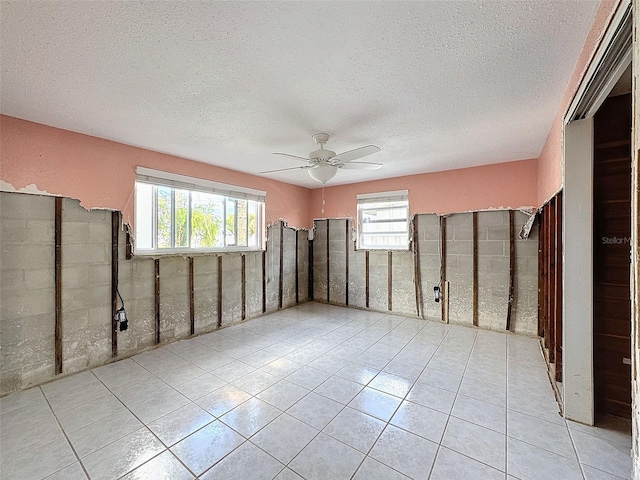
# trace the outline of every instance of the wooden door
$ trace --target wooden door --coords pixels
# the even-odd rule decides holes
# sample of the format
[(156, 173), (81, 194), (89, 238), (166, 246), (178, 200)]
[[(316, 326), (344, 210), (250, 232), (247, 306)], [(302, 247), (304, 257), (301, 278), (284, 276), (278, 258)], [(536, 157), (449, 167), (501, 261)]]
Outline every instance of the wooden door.
[(632, 100), (630, 94), (608, 98), (594, 117), (594, 277), (593, 281), (594, 295), (594, 360), (595, 402), (596, 414), (609, 414), (626, 418), (631, 418), (631, 341), (630, 336), (631, 322), (630, 299), (631, 175), (631, 115)]

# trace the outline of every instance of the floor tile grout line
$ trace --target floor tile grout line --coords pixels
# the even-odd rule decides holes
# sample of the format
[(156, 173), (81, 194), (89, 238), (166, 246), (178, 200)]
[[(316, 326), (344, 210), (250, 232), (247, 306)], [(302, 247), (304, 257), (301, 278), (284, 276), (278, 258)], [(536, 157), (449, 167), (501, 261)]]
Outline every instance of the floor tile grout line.
[[(339, 359), (345, 366), (351, 363), (354, 363), (351, 358), (346, 358), (338, 357), (331, 353), (335, 350), (346, 344), (349, 340), (368, 328), (374, 326), (379, 323), (383, 321), (384, 316), (371, 323), (366, 323), (366, 326), (357, 332), (352, 334), (351, 337), (342, 338), (338, 335), (331, 335), (338, 330), (344, 327), (357, 322), (357, 319), (340, 319), (339, 323), (328, 322), (330, 321), (322, 322), (318, 321), (313, 324), (308, 324), (312, 326), (303, 330), (297, 331), (285, 338), (288, 338), (299, 335), (300, 332), (307, 331), (313, 329), (313, 325), (317, 325), (326, 324), (331, 325), (333, 328), (326, 330), (327, 329), (321, 330), (320, 329), (316, 332), (312, 332), (312, 334), (306, 338), (306, 343), (302, 344), (298, 344), (298, 346), (292, 350), (286, 349), (286, 354), (284, 352), (275, 359), (273, 361), (280, 359), (295, 351), (319, 341), (319, 342), (323, 342), (324, 337), (330, 337), (330, 339), (323, 343), (321, 348), (316, 351), (320, 354), (317, 358), (327, 356)], [(402, 331), (400, 338), (404, 337), (406, 330), (402, 330), (401, 326), (404, 322), (404, 320), (394, 326), (389, 330), (381, 337), (379, 337), (366, 349), (364, 351), (368, 350), (375, 345), (378, 345), (387, 347), (396, 352), (390, 358), (384, 366), (380, 367), (376, 367), (375, 369), (378, 373), (376, 374), (379, 375), (382, 373), (390, 373), (383, 370), (388, 367), (390, 363), (400, 355), (404, 350), (412, 348), (409, 345), (416, 337), (420, 332), (425, 330), (426, 325), (419, 330), (415, 331), (409, 340), (403, 342), (389, 341), (383, 341), (384, 337), (389, 337), (389, 340), (393, 335), (394, 330)], [(415, 380), (413, 380), (413, 376), (408, 377), (404, 377), (409, 383), (410, 381), (413, 388), (420, 377), (429, 366), (431, 362), (437, 354), (443, 351), (444, 342), (451, 337), (451, 335), (454, 330), (449, 328), (446, 334), (439, 341), (438, 346), (435, 350), (431, 355), (426, 363), (422, 368)], [(469, 366), (474, 360), (474, 354), (478, 351), (478, 347), (480, 338), (477, 332), (475, 333), (472, 349), (468, 353), (466, 365), (461, 377), (461, 381), (458, 385), (455, 394), (456, 399), (461, 395), (465, 394), (460, 393), (461, 385), (466, 377), (466, 373)], [(510, 369), (513, 363), (514, 362), (509, 361), (509, 356), (507, 352), (506, 370), (505, 384), (507, 385), (507, 404), (505, 408), (505, 413), (508, 413), (509, 409), (508, 406), (508, 393), (510, 382)], [(142, 364), (138, 364), (144, 369), (160, 381), (167, 385), (174, 390), (178, 390), (172, 385), (167, 383), (155, 374), (151, 372)], [(193, 365), (197, 367), (202, 368), (197, 365), (193, 363), (189, 360), (180, 356), (179, 354), (167, 349), (168, 352), (181, 358), (190, 365)], [(401, 397), (393, 394), (392, 395), (400, 400), (398, 407), (394, 411), (394, 415), (402, 403), (402, 402), (407, 401), (406, 398), (408, 393)], [(606, 442), (611, 443), (617, 443), (615, 442), (609, 442), (609, 440), (601, 437), (597, 435), (594, 435), (590, 432), (583, 432), (587, 435), (592, 436)], [(267, 373), (271, 373), (266, 370), (262, 370), (271, 362), (269, 362), (258, 367), (250, 366), (255, 370), (253, 371), (261, 370)], [(331, 378), (340, 377), (338, 374), (340, 370), (337, 372), (326, 372), (329, 376), (327, 380)], [(572, 431), (570, 433), (572, 441), (572, 445), (577, 459), (577, 448), (573, 439)], [(290, 374), (294, 373), (293, 371), (286, 376), (282, 378), (278, 373), (276, 376), (278, 379), (276, 383), (286, 379)], [(207, 346), (203, 346), (208, 350), (212, 352), (212, 354), (223, 353)], [(238, 358), (231, 356), (228, 358), (232, 358), (232, 362), (236, 361), (241, 362), (243, 357)], [(270, 344), (256, 351), (262, 351), (267, 349), (273, 346), (275, 344)], [(391, 424), (391, 420), (393, 417), (393, 413), (391, 418), (385, 422), (385, 429)], [(187, 397), (188, 404), (196, 404), (196, 399), (193, 400)], [(451, 410), (447, 415), (447, 424), (453, 415)], [(49, 409), (52, 411), (53, 409), (48, 401), (47, 395), (43, 395), (47, 401)], [(510, 344), (507, 337), (507, 351), (514, 346)], [(309, 361), (305, 361), (305, 363), (302, 363), (303, 367), (308, 366), (313, 360)], [(340, 402), (342, 407), (338, 414), (345, 410), (346, 406)], [(372, 382), (370, 379), (369, 383), (365, 384), (360, 389), (360, 391)], [(207, 373), (211, 373), (211, 370), (202, 369)], [(149, 429), (147, 424), (143, 422), (140, 423)], [(112, 395), (113, 393), (110, 388), (105, 386)], [(456, 349), (452, 349), (450, 353), (456, 353)], [(250, 396), (257, 398), (258, 393)], [(365, 324), (363, 323), (357, 323), (359, 327)], [(214, 421), (218, 418), (214, 415), (212, 421)], [(518, 412), (524, 415), (531, 416), (526, 413)], [(54, 413), (59, 426), (62, 427)], [(78, 459), (77, 453), (74, 448), (74, 453)], [(169, 415), (174, 412), (170, 412), (162, 416)], [(441, 438), (438, 449), (441, 446), (442, 438)], [(225, 384), (232, 384), (232, 382), (228, 382), (227, 383), (225, 379)], [(506, 419), (507, 425), (507, 431), (508, 429), (508, 418)], [(564, 425), (568, 428), (567, 422), (565, 421)], [(578, 461), (582, 470), (583, 465)], [(300, 397), (302, 398), (306, 397), (310, 392), (310, 390), (304, 397)], [(125, 404), (125, 408), (130, 411), (129, 408)], [(345, 443), (337, 439), (334, 439), (341, 443)], [(368, 368), (372, 368), (365, 365), (361, 366)], [(505, 434), (506, 437), (510, 438), (509, 434)], [(277, 418), (282, 415), (282, 412), (276, 417)], [(452, 372), (448, 372), (445, 370), (444, 372), (448, 373), (453, 374)], [(383, 390), (379, 390), (384, 393), (388, 393)], [(66, 431), (62, 430), (66, 437)], [(316, 438), (319, 434), (318, 432), (314, 438)], [(268, 424), (261, 428), (266, 428)], [(80, 465), (84, 466), (80, 460)], [(337, 316), (330, 318), (339, 318)], [(267, 332), (266, 335), (272, 335)], [(104, 383), (98, 378), (101, 382), (104, 386)], [(181, 382), (180, 385), (181, 385), (186, 382)], [(532, 418), (537, 418), (536, 416), (532, 416)], [(376, 439), (376, 442), (379, 438), (379, 435)], [(300, 320), (296, 320), (296, 322), (300, 322)], [(552, 453), (559, 455), (554, 452), (549, 452)], [(368, 452), (364, 457), (368, 456)], [(134, 360), (135, 364), (138, 362)], [(368, 387), (373, 389), (375, 387)], [(165, 450), (170, 448), (168, 446)], [(70, 443), (69, 439), (66, 440)], [(148, 367), (151, 364), (147, 364)], [(446, 431), (446, 425), (445, 427), (445, 433)], [(375, 440), (373, 444), (375, 446)], [(391, 375), (396, 375), (395, 373)], [(523, 443), (528, 443), (527, 441)], [(150, 458), (147, 462), (151, 460)], [(263, 389), (261, 392), (265, 390)], [(306, 446), (302, 449), (306, 448)], [(388, 464), (387, 467), (392, 468), (388, 466)], [(583, 474), (584, 476), (584, 469)], [(437, 453), (436, 456), (437, 459)], [(432, 467), (433, 470), (433, 464)], [(357, 474), (357, 468), (356, 471)]]
[[(378, 440), (387, 429), (390, 425), (395, 427), (395, 425), (394, 425), (390, 423), (393, 417), (397, 412), (400, 407), (405, 400), (406, 398), (411, 389), (410, 389), (404, 397), (403, 397), (391, 416), (388, 421), (385, 422), (385, 426), (378, 436), (370, 448), (367, 453), (354, 472), (354, 473), (351, 478), (357, 474), (358, 470), (359, 470), (373, 448)], [(426, 324), (423, 328), (416, 332), (408, 342), (400, 349), (396, 355), (395, 355), (380, 369), (378, 374), (368, 383), (371, 383), (380, 373), (384, 372), (384, 368), (390, 364), (393, 359), (403, 351), (406, 347), (418, 334), (421, 331), (426, 327)], [(451, 331), (451, 327), (447, 331), (447, 333), (441, 339), (437, 347), (434, 352), (430, 357), (429, 361), (431, 360), (438, 350), (444, 341)], [(429, 362), (427, 362), (427, 364), (422, 368), (421, 372), (418, 376), (418, 379), (422, 373), (426, 369)], [(412, 384), (412, 389), (415, 384), (417, 380), (417, 378)], [(378, 343), (381, 339), (377, 340), (372, 346)], [(401, 325), (402, 322), (397, 325), (394, 329)], [(393, 468), (385, 464), (382, 464), (388, 467), (393, 469)], [(409, 433), (411, 433), (415, 435), (415, 433), (407, 431)], [(425, 439), (425, 440), (430, 441), (432, 440)], [(438, 450), (436, 451), (436, 455), (437, 457), (437, 452)], [(368, 385), (365, 385), (365, 389), (366, 387)], [(438, 445), (438, 449), (439, 449), (439, 443)], [(434, 463), (435, 461), (435, 456), (434, 458)], [(388, 335), (390, 332), (386, 334)], [(401, 429), (405, 431), (407, 430)], [(475, 343), (475, 338), (474, 341)], [(385, 393), (387, 392), (382, 392)], [(445, 427), (446, 429), (446, 424)], [(420, 437), (423, 438), (425, 437)], [(433, 469), (433, 464), (432, 467)]]
[[(470, 362), (472, 353), (476, 344), (478, 334), (476, 330), (475, 332), (474, 339), (462, 374), (460, 383), (456, 392), (455, 400), (447, 417), (440, 441), (437, 446), (436, 453), (427, 478), (428, 480), (432, 476), (438, 456), (442, 447), (449, 448), (443, 445), (442, 445), (452, 414), (458, 394), (461, 385), (464, 378), (464, 374), (466, 371)], [(436, 352), (438, 351), (442, 343), (452, 330), (450, 328), (440, 344)]]
[[(369, 455), (370, 451), (372, 450), (375, 445), (375, 444), (380, 437), (384, 432), (390, 423), (389, 423), (392, 417), (393, 417), (402, 403), (403, 400), (404, 402), (404, 399), (401, 399), (401, 401), (394, 411), (389, 420), (389, 421), (385, 422), (385, 426), (384, 427), (374, 441), (372, 445), (369, 449), (367, 453), (365, 454), (363, 459), (355, 470), (352, 476), (352, 477), (355, 476), (361, 466)], [(350, 448), (354, 449), (354, 450), (358, 451), (359, 450), (355, 449), (349, 445), (348, 445), (340, 440), (335, 438), (330, 435), (326, 433), (324, 433), (324, 428), (328, 425), (342, 412), (348, 407), (348, 404), (345, 405), (338, 402), (339, 403), (344, 406), (319, 432), (315, 437), (314, 435), (314, 439), (318, 437), (321, 433), (323, 433), (333, 439), (345, 445)], [(289, 464), (295, 460), (295, 459), (306, 447), (307, 446), (313, 441), (313, 439), (298, 452), (298, 454), (287, 464), (287, 468)], [(336, 372), (330, 375), (332, 376), (327, 379), (328, 380), (334, 376), (336, 376), (338, 372)], [(359, 394), (368, 384), (365, 384), (360, 390), (358, 393)], [(340, 359), (343, 360), (344, 362), (348, 362), (351, 363), (350, 361), (345, 359)], [(350, 339), (346, 339), (345, 341), (338, 345), (341, 345)], [(418, 332), (416, 332), (412, 338), (415, 338)], [(383, 372), (383, 370), (379, 370), (379, 373), (375, 375), (377, 376), (378, 374)], [(320, 394), (322, 393), (316, 392), (316, 394), (324, 396), (324, 395)], [(366, 413), (362, 412), (360, 412), (366, 415), (368, 415)], [(369, 383), (374, 380), (372, 379), (371, 379)], [(334, 400), (329, 398), (329, 400), (336, 401)], [(391, 362), (391, 359), (387, 364)], [(357, 411), (360, 411), (356, 409), (354, 409)], [(371, 418), (377, 418), (375, 417), (371, 416), (373, 417)], [(402, 322), (401, 323), (397, 325), (399, 326)], [(322, 383), (319, 385), (318, 386), (322, 385)], [(395, 358), (395, 356), (391, 358)], [(313, 391), (315, 392), (315, 388)], [(349, 338), (353, 338), (353, 335), (352, 337)], [(375, 344), (376, 343), (372, 344), (375, 345)], [(399, 350), (402, 351), (402, 350), (403, 349)], [(400, 353), (399, 351), (398, 354)], [(385, 393), (387, 392), (382, 392)], [(329, 397), (324, 397), (327, 398)]]
[[(61, 423), (51, 405), (45, 393), (39, 385), (38, 389), (39, 388), (47, 404), (59, 427), (74, 455), (78, 463), (89, 480), (90, 477), (75, 448), (69, 438), (67, 433), (64, 429)], [(56, 472), (52, 473), (56, 473), (66, 468), (70, 465), (66, 465)]]
[(580, 456), (579, 456), (577, 447), (570, 428), (568, 426), (565, 419), (565, 426), (567, 429), (575, 454), (578, 465), (583, 478), (584, 479), (588, 478), (587, 477), (582, 463), (580, 460)]
[[(255, 446), (265, 453), (272, 457), (280, 463), (283, 464), (283, 463), (268, 452), (264, 450), (258, 445), (252, 442), (251, 438), (266, 428), (271, 424), (278, 418), (285, 414), (289, 415), (286, 410), (282, 410), (274, 405), (272, 405), (267, 402), (266, 403), (280, 411), (279, 415), (269, 422), (263, 426), (249, 437), (245, 437), (242, 433), (238, 432), (229, 425), (222, 420), (221, 417), (234, 410), (239, 407), (253, 398), (260, 400), (257, 396), (258, 395), (271, 387), (269, 386), (254, 395), (249, 392), (244, 391), (252, 397), (237, 405), (228, 411), (218, 417), (213, 416), (224, 425), (231, 429), (245, 439), (243, 443), (239, 445), (226, 455), (220, 459), (206, 470), (200, 475), (204, 475), (208, 471), (215, 467), (215, 465), (219, 464), (222, 460), (235, 451), (242, 445), (247, 442), (248, 442)], [(308, 392), (291, 406), (295, 405), (297, 403), (310, 394), (314, 390), (309, 390)], [(301, 451), (319, 435), (323, 430), (319, 430), (317, 434), (305, 445)], [(316, 428), (297, 418), (292, 416), (292, 417), (301, 422), (317, 430)], [(284, 467), (281, 471), (287, 468), (290, 462), (284, 465)], [(260, 367), (253, 371), (258, 370), (263, 367)], [(282, 377), (279, 381), (285, 380)], [(196, 432), (193, 433), (184, 438), (186, 438)], [(211, 414), (210, 410), (207, 412)], [(230, 385), (233, 382), (229, 382)], [(304, 386), (303, 388), (307, 389)], [(203, 410), (207, 411), (206, 409)], [(238, 377), (241, 378), (243, 377)], [(238, 388), (240, 387), (235, 387)]]
[[(565, 418), (562, 415), (564, 429), (566, 428), (571, 442), (575, 457), (573, 459), (548, 449), (517, 438), (509, 435), (508, 424), (507, 422), (507, 444), (509, 438), (511, 438), (526, 444), (531, 445), (547, 452), (569, 460), (575, 460), (578, 464), (583, 479), (587, 478), (582, 465), (580, 461), (575, 443), (569, 427)], [(508, 423), (509, 401), (509, 370), (507, 370), (507, 407), (506, 411), (507, 415), (507, 421)], [(538, 420), (549, 423), (553, 423), (541, 418), (514, 410), (516, 412)], [(510, 347), (509, 336), (507, 336), (507, 369), (509, 369), (509, 353)]]
[[(144, 427), (148, 431), (157, 439), (164, 448), (163, 450), (159, 452), (151, 458), (144, 462), (140, 465), (136, 467), (132, 470), (130, 470), (120, 477), (124, 476), (151, 461), (166, 451), (169, 451), (173, 457), (177, 459), (187, 470), (188, 472), (192, 474), (197, 478), (198, 476), (194, 474), (188, 466), (183, 463), (164, 443), (149, 427), (146, 422), (142, 421), (133, 411), (118, 398), (100, 378), (91, 370), (99, 381), (103, 384), (125, 409), (129, 411)], [(105, 445), (96, 451), (97, 451), (118, 441), (130, 434), (125, 435), (116, 440)], [(169, 413), (178, 410), (176, 409)], [(87, 473), (87, 477), (90, 478), (88, 474)], [(210, 421), (207, 425), (211, 423)], [(200, 428), (204, 428), (206, 426)], [(152, 398), (154, 397), (149, 397)], [(142, 402), (137, 402), (140, 403)], [(158, 417), (161, 418), (163, 417)], [(94, 453), (96, 452), (91, 452)], [(84, 469), (84, 464), (83, 467)]]
[[(578, 433), (586, 435), (608, 443), (614, 445), (623, 446), (626, 448), (631, 448), (626, 442), (611, 440), (601, 435), (597, 435), (588, 431), (582, 431), (578, 429), (574, 429), (577, 431), (574, 433)], [(566, 423), (569, 429), (571, 429), (568, 422), (571, 421), (565, 419), (565, 423)], [(597, 425), (594, 424), (593, 426), (588, 426), (591, 428), (598, 429)], [(625, 435), (631, 436), (631, 432)], [(576, 423), (578, 422), (573, 422)]]

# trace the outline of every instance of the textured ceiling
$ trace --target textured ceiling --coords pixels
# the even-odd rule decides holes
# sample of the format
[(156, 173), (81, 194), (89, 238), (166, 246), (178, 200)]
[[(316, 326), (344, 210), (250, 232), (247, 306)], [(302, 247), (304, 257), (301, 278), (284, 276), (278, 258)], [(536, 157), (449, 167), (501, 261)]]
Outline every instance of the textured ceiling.
[[(251, 173), (297, 165), (296, 160), (271, 156), (275, 150), (305, 156), (316, 147), (310, 136), (319, 131), (332, 135), (327, 147), (339, 153), (366, 144), (377, 144), (383, 151), (366, 159), (385, 163), (383, 168), (375, 172), (340, 171), (330, 185), (538, 157), (597, 9), (598, 1), (573, 1), (315, 2), (129, 2), (1, 1), (1, 112), (7, 115)], [(320, 186), (299, 170), (270, 177), (308, 187)]]

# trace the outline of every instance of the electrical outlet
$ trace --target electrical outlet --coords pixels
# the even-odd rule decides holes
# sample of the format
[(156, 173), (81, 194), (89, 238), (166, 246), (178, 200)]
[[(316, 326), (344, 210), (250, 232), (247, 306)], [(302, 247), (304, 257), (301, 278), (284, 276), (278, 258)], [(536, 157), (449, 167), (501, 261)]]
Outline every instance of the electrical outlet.
[(128, 321), (126, 313), (124, 307), (121, 307), (120, 309), (116, 311), (116, 313), (114, 317), (117, 322), (118, 322), (119, 328), (120, 331), (124, 331), (127, 330), (128, 326)]

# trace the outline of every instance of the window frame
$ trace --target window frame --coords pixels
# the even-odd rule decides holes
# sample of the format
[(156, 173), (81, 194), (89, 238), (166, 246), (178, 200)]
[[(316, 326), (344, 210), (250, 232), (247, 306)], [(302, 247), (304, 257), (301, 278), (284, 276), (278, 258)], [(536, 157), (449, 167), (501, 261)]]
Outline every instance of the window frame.
[[(152, 256), (167, 255), (262, 251), (265, 249), (266, 229), (265, 213), (266, 209), (266, 192), (249, 188), (232, 185), (150, 169), (143, 167), (137, 167), (134, 188), (134, 219), (133, 254), (139, 256)], [(219, 196), (223, 202), (222, 232), (223, 246), (209, 247), (191, 247), (192, 240), (193, 193), (200, 193)], [(151, 212), (151, 248), (140, 248), (136, 241), (138, 230), (138, 184), (148, 185), (152, 187)], [(170, 226), (170, 247), (158, 248), (158, 191), (160, 187), (169, 188), (171, 192), (170, 209), (171, 213)], [(176, 195), (178, 191), (188, 192), (187, 211), (186, 246), (176, 246)], [(246, 202), (247, 206), (246, 225), (246, 246), (238, 246), (238, 206), (242, 202)], [(227, 205), (229, 201), (234, 202), (234, 245), (227, 245)], [(249, 245), (250, 237), (249, 233), (250, 201), (255, 206), (256, 224), (256, 245)]]
[[(409, 190), (401, 190), (397, 191), (381, 192), (365, 194), (358, 194), (356, 198), (357, 206), (357, 249), (362, 250), (389, 250), (408, 251), (410, 248), (410, 221), (409, 194)], [(363, 211), (366, 210), (366, 205), (385, 203), (398, 203), (402, 202), (406, 204), (406, 218), (404, 218), (405, 230), (394, 232), (365, 233), (363, 228), (364, 218)], [(397, 236), (406, 235), (406, 244), (401, 245), (397, 244), (375, 246), (377, 245), (364, 245), (363, 239), (366, 237), (381, 236)], [(381, 210), (394, 207), (390, 206), (377, 208)], [(390, 219), (390, 222), (397, 222), (402, 221)], [(389, 222), (379, 222), (383, 224)]]

